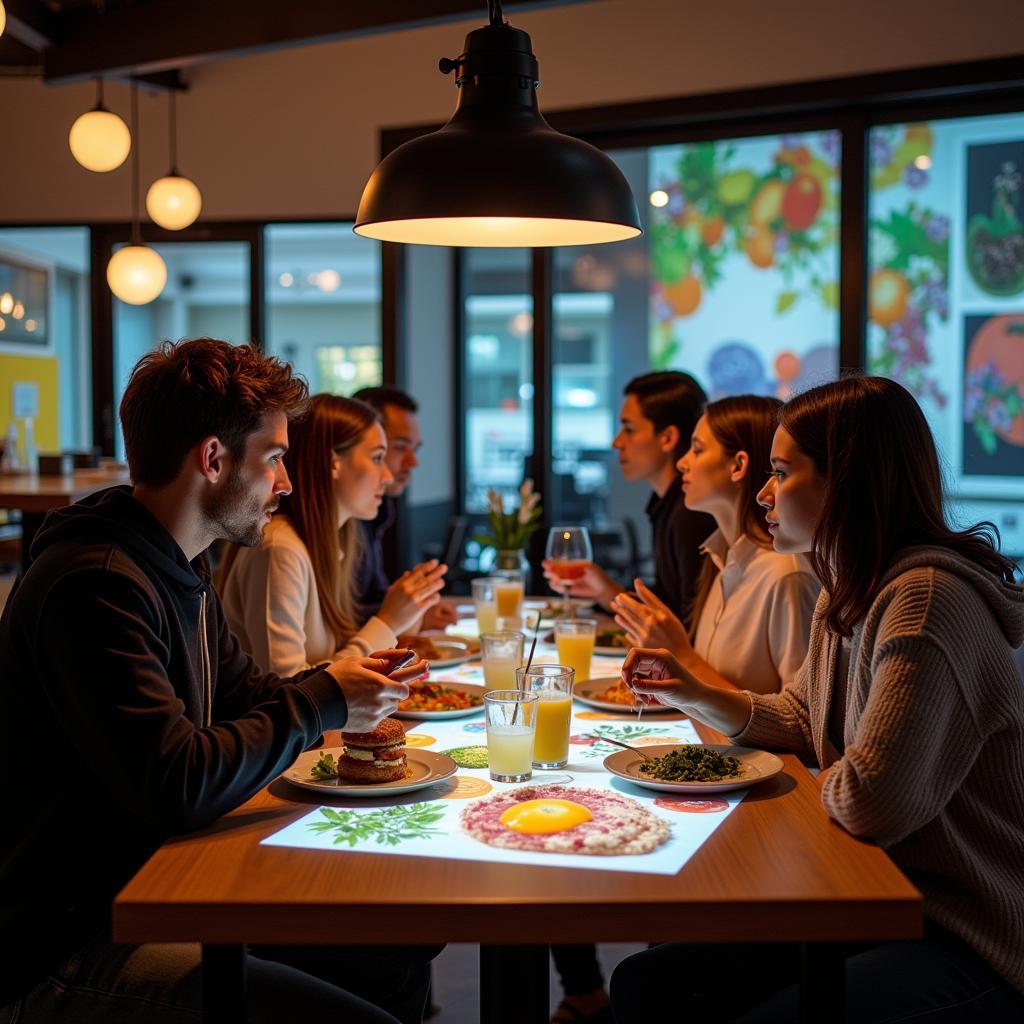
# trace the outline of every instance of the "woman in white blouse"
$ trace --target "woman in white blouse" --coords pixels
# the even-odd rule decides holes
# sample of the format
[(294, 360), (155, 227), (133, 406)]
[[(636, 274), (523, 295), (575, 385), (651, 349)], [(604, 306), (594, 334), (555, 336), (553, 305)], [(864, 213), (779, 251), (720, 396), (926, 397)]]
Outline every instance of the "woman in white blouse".
[(285, 460), (294, 490), (281, 499), (280, 512), (272, 518), (258, 547), (230, 549), (220, 576), (222, 599), (229, 624), (242, 645), (262, 668), (284, 676), (338, 657), (394, 647), (398, 635), (415, 627), (425, 610), (438, 602), (446, 567), (433, 560), (417, 566), (400, 577), (388, 591), (379, 611), (360, 626), (353, 584), (359, 557), (357, 519), (372, 520), (377, 514), (390, 473), (384, 461), (388, 443), (377, 412), (361, 401), (326, 394), (313, 397), (309, 414), (289, 427), (289, 449)]
[(756, 496), (769, 469), (769, 459), (780, 401), (758, 396), (736, 396), (709, 403), (694, 430), (690, 447), (678, 463), (686, 507), (712, 514), (718, 528), (703, 544), (705, 555), (688, 629), (673, 612), (639, 581), (635, 584), (639, 600), (620, 594), (613, 603), (617, 619), (634, 646), (667, 648), (697, 677), (713, 685), (765, 693), (779, 692), (796, 673), (806, 657), (812, 615), (820, 587), (806, 555), (775, 553)]

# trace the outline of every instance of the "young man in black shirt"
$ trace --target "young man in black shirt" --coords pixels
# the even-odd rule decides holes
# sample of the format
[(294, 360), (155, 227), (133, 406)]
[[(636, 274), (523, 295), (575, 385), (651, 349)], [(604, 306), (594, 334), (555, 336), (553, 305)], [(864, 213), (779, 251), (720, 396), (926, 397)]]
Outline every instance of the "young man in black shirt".
[[(630, 381), (624, 390), (625, 398), (620, 411), (620, 430), (612, 442), (626, 480), (647, 482), (654, 490), (645, 510), (652, 526), (655, 573), (654, 592), (685, 619), (693, 598), (700, 562), (700, 545), (716, 529), (713, 517), (689, 510), (684, 503), (676, 463), (689, 447), (692, 432), (706, 402), (706, 394), (694, 378), (678, 370), (645, 374)], [(572, 581), (570, 592), (573, 597), (592, 598), (608, 610), (614, 597), (625, 589), (593, 562), (580, 579)], [(545, 562), (546, 576), (555, 591), (564, 592), (565, 584), (552, 574)]]
[[(169, 835), (203, 827), (244, 802), (284, 770), (327, 729), (370, 730), (393, 710), (424, 663), (387, 679), (381, 659), (345, 658), (286, 679), (262, 673), (229, 633), (204, 554), (216, 538), (255, 546), (278, 501), (291, 488), (282, 459), (288, 447), (288, 419), (304, 411), (308, 388), (287, 366), (248, 347), (201, 339), (158, 347), (135, 367), (120, 409), (133, 487), (113, 487), (49, 515), (33, 541), (31, 564), (7, 602), (0, 624), (0, 799), (7, 819), (0, 837), (0, 930), (7, 938), (0, 964), (0, 1020), (139, 1021), (170, 1024), (195, 1017), (201, 1002), (198, 946), (125, 946), (112, 943), (109, 928), (113, 897)], [(304, 970), (301, 951), (287, 952), (288, 966), (267, 956), (249, 956), (249, 1020), (394, 1022), (395, 1017), (346, 990), (352, 977), (377, 1001), (366, 980), (376, 968), (379, 991), (406, 1020), (419, 1019), (425, 996), (429, 952), (413, 955), (413, 963), (318, 950), (314, 976)]]

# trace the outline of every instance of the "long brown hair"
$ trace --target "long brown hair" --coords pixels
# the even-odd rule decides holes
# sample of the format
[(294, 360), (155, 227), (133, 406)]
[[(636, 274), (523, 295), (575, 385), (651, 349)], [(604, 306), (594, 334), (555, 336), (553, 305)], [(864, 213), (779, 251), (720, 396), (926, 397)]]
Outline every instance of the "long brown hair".
[(1007, 582), (1013, 581), (1013, 563), (997, 552), (998, 532), (992, 523), (982, 522), (960, 532), (950, 528), (944, 518), (941, 472), (935, 443), (923, 413), (913, 396), (897, 382), (882, 377), (853, 376), (811, 389), (789, 401), (780, 412), (779, 424), (814, 463), (825, 482), (824, 509), (813, 539), (812, 563), (828, 597), (826, 624), (836, 634), (849, 636), (854, 626), (864, 618), (897, 551), (908, 546), (933, 545), (951, 549)]
[[(772, 547), (763, 512), (755, 499), (763, 484), (762, 472), (769, 464), (771, 446), (781, 402), (775, 398), (751, 395), (741, 395), (724, 398), (708, 404), (704, 412), (709, 430), (728, 456), (732, 457), (742, 451), (748, 455), (748, 470), (741, 482), (741, 503), (740, 532), (760, 547)], [(695, 632), (697, 624), (719, 571), (710, 557), (705, 554), (698, 578), (695, 597), (688, 622), (691, 634)]]
[[(318, 394), (311, 399), (308, 414), (289, 427), (289, 447), (285, 460), (293, 490), (280, 500), (280, 513), (286, 517), (306, 546), (311, 559), (320, 610), (326, 626), (334, 635), (337, 645), (342, 646), (358, 629), (354, 576), (360, 553), (358, 524), (350, 518), (339, 531), (332, 476), (332, 455), (345, 453), (358, 443), (367, 429), (380, 421), (380, 415), (363, 401), (326, 394)], [(237, 556), (237, 549), (228, 551), (219, 575), (222, 592)]]

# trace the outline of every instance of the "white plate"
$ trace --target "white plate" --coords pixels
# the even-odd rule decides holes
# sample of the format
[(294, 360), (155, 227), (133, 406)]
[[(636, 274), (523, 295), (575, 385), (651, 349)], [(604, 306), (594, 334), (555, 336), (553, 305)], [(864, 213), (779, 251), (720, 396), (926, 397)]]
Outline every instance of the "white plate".
[[(629, 652), (630, 648), (625, 648), (606, 646), (594, 646), (593, 654), (604, 656), (620, 658), (624, 659)], [(557, 646), (555, 634), (552, 630), (539, 638), (541, 642), (553, 646)]]
[[(752, 748), (737, 746), (705, 744), (706, 749), (737, 757), (741, 763), (741, 776), (719, 781), (707, 781), (675, 782), (650, 778), (639, 771), (639, 766), (643, 760), (640, 755), (628, 750), (617, 751), (604, 759), (603, 766), (611, 773), (640, 787), (666, 792), (704, 793), (734, 790), (748, 787), (769, 779), (780, 773), (784, 766), (782, 759), (772, 753)], [(644, 751), (652, 757), (663, 756), (674, 750), (683, 749), (694, 744), (657, 744), (643, 747)]]
[(334, 747), (312, 750), (303, 752), (292, 766), (280, 776), (298, 787), (328, 794), (350, 797), (370, 797), (402, 794), (424, 788), (449, 778), (457, 771), (457, 764), (448, 756), (416, 748), (406, 749), (408, 765), (412, 775), (403, 780), (379, 783), (357, 783), (341, 779), (319, 780), (311, 778), (310, 772), (312, 767), (323, 753), (331, 753), (337, 760), (343, 753), (344, 747)]
[[(485, 706), (482, 704), (468, 708), (442, 711), (404, 710), (400, 708), (394, 712), (394, 717), (402, 718), (410, 720), (428, 720), (432, 721), (459, 718), (482, 712)], [(459, 692), (483, 696), (485, 689), (482, 685), (464, 683), (452, 680), (428, 679), (428, 683), (435, 683)]]
[[(474, 645), (472, 639), (454, 636), (443, 631), (433, 631), (427, 630), (416, 635), (430, 640), (437, 649), (445, 653), (445, 657), (433, 659), (428, 659), (431, 670), (448, 668), (463, 664), (475, 656), (478, 651), (474, 652)], [(397, 642), (400, 647), (402, 641), (400, 637)]]
[[(541, 611), (540, 629), (550, 629), (554, 621), (560, 614), (565, 602), (560, 598), (554, 597), (544, 600), (528, 599), (523, 602), (524, 620), (524, 626), (532, 627), (536, 619), (537, 610)], [(591, 613), (594, 607), (594, 601), (580, 598), (570, 598), (569, 601), (572, 606), (574, 616), (581, 616), (585, 617)]]
[[(576, 682), (573, 689), (573, 696), (582, 703), (597, 709), (625, 714), (636, 714), (639, 709), (637, 705), (623, 705), (597, 699), (594, 695), (622, 681), (620, 676), (597, 678)], [(671, 712), (678, 713), (678, 709), (658, 703), (644, 705), (642, 714)]]

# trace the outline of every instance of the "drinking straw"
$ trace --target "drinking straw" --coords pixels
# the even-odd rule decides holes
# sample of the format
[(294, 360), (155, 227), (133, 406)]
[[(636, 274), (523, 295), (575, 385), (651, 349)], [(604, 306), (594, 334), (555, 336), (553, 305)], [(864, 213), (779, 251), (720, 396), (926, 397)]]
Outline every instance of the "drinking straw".
[[(529, 671), (535, 651), (542, 613), (538, 609), (536, 624), (533, 633), (534, 633), (530, 651), (524, 670), (521, 688), (517, 687), (522, 693), (528, 692), (527, 685), (527, 679)], [(519, 704), (517, 704), (513, 710), (512, 726), (516, 724)]]

